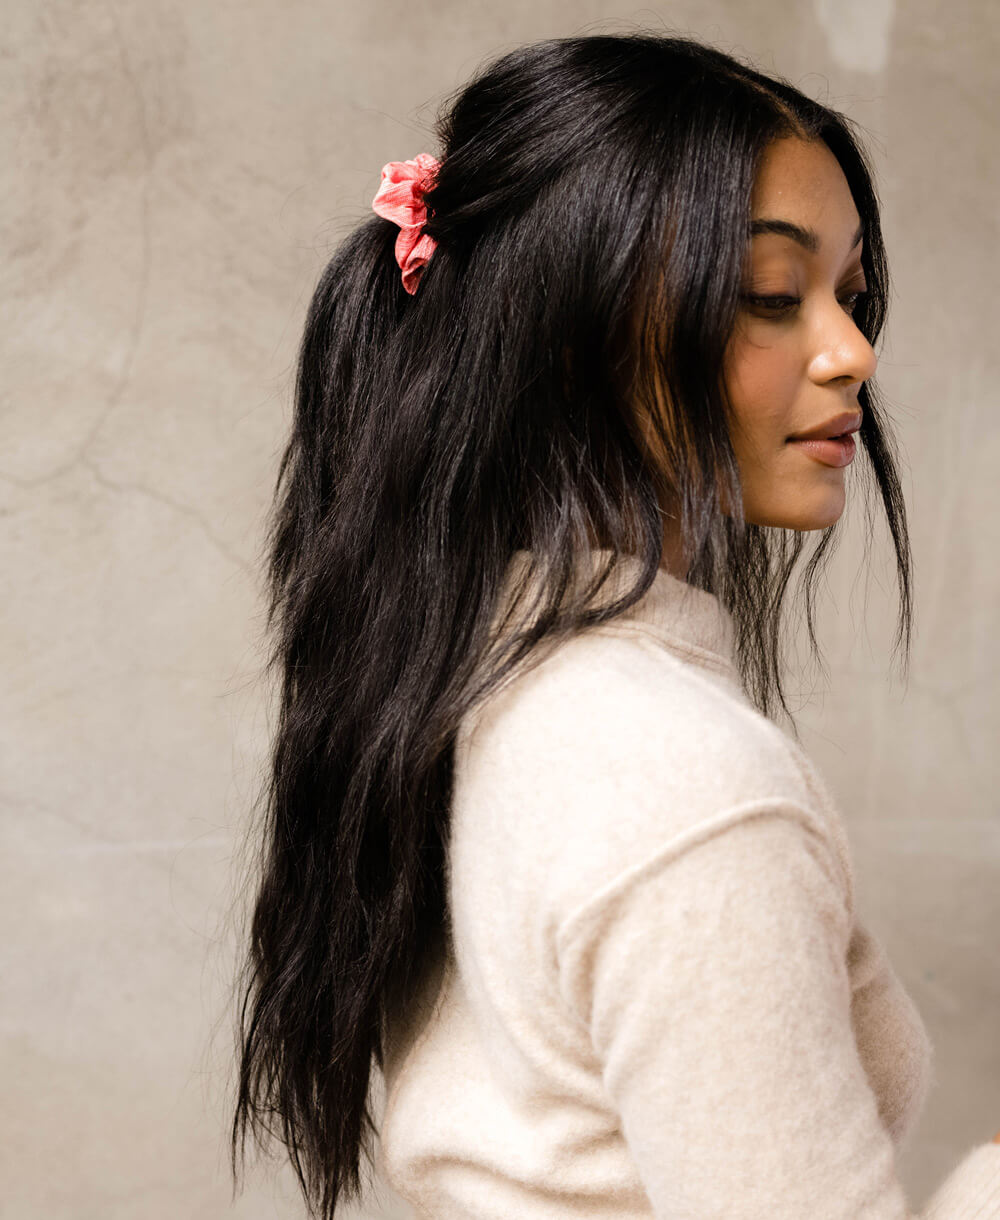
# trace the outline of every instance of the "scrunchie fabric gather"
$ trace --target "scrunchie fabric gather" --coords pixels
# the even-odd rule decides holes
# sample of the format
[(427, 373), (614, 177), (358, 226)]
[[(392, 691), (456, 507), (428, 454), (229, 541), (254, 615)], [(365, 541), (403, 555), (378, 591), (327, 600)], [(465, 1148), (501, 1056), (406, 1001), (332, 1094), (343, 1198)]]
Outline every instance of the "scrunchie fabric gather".
[(373, 211), (401, 227), (395, 245), (396, 260), (402, 270), (403, 287), (410, 295), (415, 294), (422, 270), (430, 258), (437, 244), (435, 239), (422, 231), (427, 218), (427, 210), (422, 198), (434, 183), (440, 162), (430, 154), (421, 153), (411, 160), (389, 162), (381, 169), (381, 184), (372, 202)]

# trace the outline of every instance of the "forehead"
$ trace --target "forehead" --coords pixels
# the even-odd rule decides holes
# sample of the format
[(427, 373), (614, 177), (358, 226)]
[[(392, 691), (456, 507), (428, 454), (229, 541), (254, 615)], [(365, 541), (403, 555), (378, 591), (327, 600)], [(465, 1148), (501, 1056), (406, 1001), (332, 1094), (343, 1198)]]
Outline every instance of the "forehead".
[(847, 180), (838, 162), (826, 144), (820, 140), (804, 141), (794, 136), (772, 141), (763, 153), (754, 182), (751, 203), (752, 216), (785, 219), (814, 229), (833, 240), (856, 230), (859, 218)]

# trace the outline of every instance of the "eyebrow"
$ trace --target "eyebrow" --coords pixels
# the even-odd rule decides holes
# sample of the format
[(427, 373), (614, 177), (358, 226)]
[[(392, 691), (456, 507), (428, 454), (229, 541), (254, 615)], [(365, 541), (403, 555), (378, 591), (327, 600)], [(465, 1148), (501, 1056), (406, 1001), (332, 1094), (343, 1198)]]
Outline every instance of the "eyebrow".
[[(813, 254), (818, 252), (821, 240), (815, 230), (803, 227), (790, 221), (772, 218), (762, 218), (751, 221), (748, 232), (751, 237), (760, 234), (776, 234), (790, 238)], [(864, 225), (861, 224), (855, 234), (851, 246), (852, 251), (862, 239)]]

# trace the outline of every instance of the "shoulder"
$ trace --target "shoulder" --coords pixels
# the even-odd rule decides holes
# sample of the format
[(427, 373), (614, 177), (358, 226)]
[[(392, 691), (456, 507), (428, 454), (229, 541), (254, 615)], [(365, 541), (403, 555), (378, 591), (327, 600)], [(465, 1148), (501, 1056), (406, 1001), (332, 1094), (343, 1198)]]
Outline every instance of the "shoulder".
[(737, 809), (772, 800), (809, 810), (814, 796), (791, 739), (750, 704), (740, 689), (632, 633), (596, 631), (572, 639), (488, 700), (460, 734), (457, 751), (453, 832), (459, 853), (489, 851), (498, 865), (546, 887), (556, 916), (574, 908), (605, 884), (662, 849)]
[[(776, 725), (757, 711), (734, 683), (725, 682), (634, 633), (595, 631), (563, 643), (552, 655), (489, 698), (460, 734), (460, 756), (466, 765), (488, 764), (493, 779), (525, 777), (538, 791), (628, 797), (657, 809), (655, 831), (670, 830), (661, 820), (674, 805), (678, 816), (693, 816), (760, 795), (780, 794), (808, 801), (809, 791), (793, 741)], [(580, 814), (602, 812), (600, 800), (581, 800)]]

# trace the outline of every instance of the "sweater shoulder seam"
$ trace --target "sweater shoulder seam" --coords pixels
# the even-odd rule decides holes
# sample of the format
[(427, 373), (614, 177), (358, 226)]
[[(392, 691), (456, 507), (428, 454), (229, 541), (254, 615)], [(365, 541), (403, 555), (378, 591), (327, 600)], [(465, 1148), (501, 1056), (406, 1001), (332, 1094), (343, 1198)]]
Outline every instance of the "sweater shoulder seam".
[(839, 879), (838, 887), (843, 897), (846, 917), (850, 923), (850, 902), (839, 860), (839, 854), (821, 817), (797, 802), (783, 796), (755, 798), (732, 806), (681, 831), (635, 863), (631, 864), (604, 883), (563, 917), (555, 928), (555, 945), (558, 958), (593, 914), (646, 875), (652, 873), (671, 857), (677, 857), (731, 827), (758, 817), (782, 817), (798, 822), (823, 842), (830, 857), (832, 875)]

